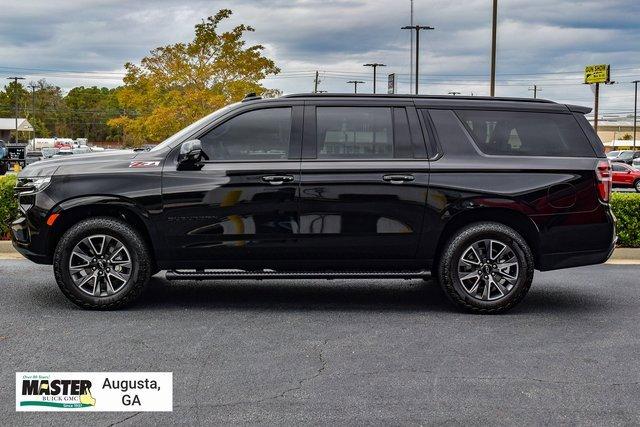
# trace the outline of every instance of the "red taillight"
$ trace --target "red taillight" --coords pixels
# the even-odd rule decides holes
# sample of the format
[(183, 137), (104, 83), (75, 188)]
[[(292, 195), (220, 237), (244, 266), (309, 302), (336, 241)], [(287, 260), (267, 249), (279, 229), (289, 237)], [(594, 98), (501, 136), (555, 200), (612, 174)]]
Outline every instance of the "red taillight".
[(609, 160), (602, 160), (598, 162), (596, 170), (597, 186), (600, 199), (604, 202), (609, 202), (612, 186), (611, 166)]

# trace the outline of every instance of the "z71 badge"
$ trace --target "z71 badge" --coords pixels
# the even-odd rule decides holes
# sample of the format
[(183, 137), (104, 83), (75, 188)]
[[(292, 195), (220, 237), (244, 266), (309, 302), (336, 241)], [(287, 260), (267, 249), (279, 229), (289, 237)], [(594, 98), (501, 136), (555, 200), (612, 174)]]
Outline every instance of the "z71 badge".
[(155, 167), (159, 166), (160, 162), (158, 161), (131, 161), (129, 167), (132, 168), (142, 168)]

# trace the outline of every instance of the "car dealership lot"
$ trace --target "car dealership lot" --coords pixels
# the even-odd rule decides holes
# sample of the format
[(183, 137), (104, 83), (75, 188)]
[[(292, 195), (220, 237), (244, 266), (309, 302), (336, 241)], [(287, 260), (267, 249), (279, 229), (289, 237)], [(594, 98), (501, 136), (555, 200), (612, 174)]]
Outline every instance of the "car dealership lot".
[[(502, 316), (476, 316), (453, 311), (435, 286), (417, 281), (264, 281), (172, 284), (159, 277), (153, 279), (137, 306), (118, 312), (89, 312), (78, 310), (60, 294), (50, 268), (19, 260), (0, 260), (0, 351), (2, 416), (4, 425), (53, 423), (108, 425), (121, 422), (125, 425), (177, 422), (186, 424), (227, 423), (281, 424), (346, 422), (413, 424), (454, 422), (467, 424), (564, 423), (597, 424), (640, 423), (640, 327), (640, 265), (606, 265), (537, 274), (530, 293), (519, 307)], [(174, 371), (174, 413), (31, 414), (14, 412), (14, 380), (16, 371)]]

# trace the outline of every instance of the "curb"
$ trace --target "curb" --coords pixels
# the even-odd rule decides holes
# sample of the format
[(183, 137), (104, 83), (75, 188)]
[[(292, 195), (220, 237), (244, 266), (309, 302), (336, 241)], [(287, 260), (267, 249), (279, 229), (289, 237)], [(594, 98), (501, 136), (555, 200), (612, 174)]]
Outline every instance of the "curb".
[(11, 241), (8, 241), (0, 240), (0, 254), (13, 253), (17, 253), (13, 247)]
[[(616, 248), (612, 256), (608, 262), (615, 263), (640, 264), (640, 248)], [(0, 241), (0, 259), (21, 259), (22, 257), (13, 247), (11, 241)]]

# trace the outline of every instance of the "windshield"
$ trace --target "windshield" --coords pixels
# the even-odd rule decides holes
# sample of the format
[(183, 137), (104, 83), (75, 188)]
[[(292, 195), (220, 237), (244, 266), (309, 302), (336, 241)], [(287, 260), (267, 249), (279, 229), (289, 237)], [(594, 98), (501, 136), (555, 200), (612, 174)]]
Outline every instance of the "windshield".
[(620, 151), (612, 151), (607, 154), (607, 157), (612, 158), (618, 157), (620, 155)]
[(629, 151), (624, 151), (626, 152), (621, 152), (619, 156), (617, 157), (624, 159), (631, 159), (633, 156), (633, 152)]
[(185, 137), (187, 135), (205, 123), (215, 119), (225, 114), (229, 111), (236, 107), (240, 103), (233, 103), (218, 110), (202, 118), (188, 126), (179, 131), (151, 149), (150, 151), (157, 151), (169, 146)]

